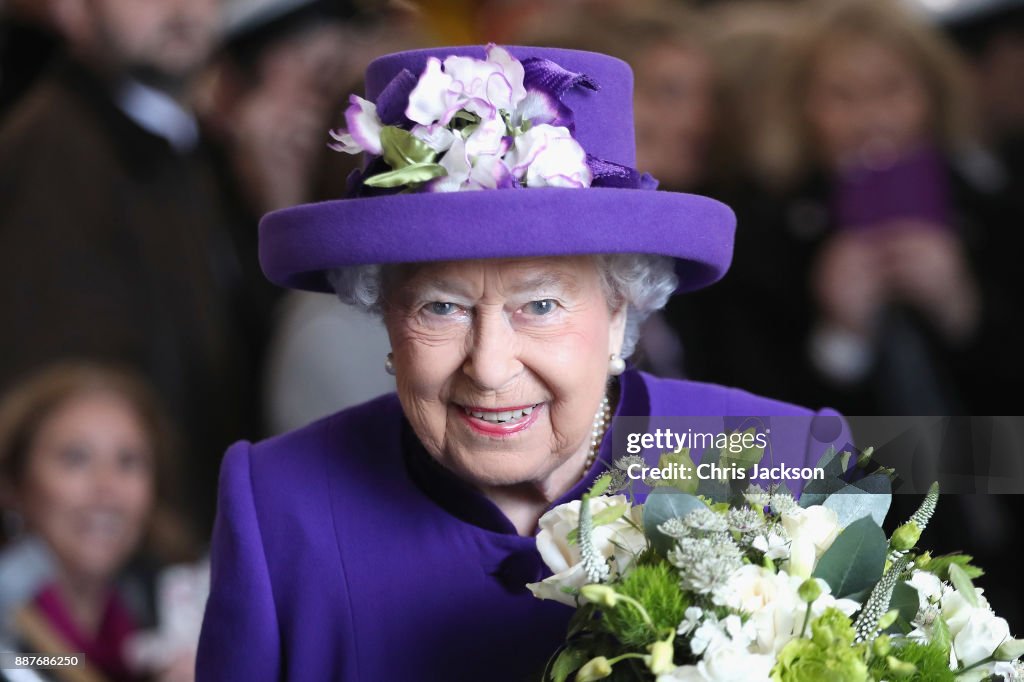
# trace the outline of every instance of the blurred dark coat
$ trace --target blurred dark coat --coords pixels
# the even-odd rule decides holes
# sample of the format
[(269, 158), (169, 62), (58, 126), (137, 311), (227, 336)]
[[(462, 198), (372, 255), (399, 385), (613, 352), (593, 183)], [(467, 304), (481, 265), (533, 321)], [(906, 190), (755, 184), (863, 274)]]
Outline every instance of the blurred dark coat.
[(909, 310), (893, 310), (883, 324), (889, 333), (875, 350), (875, 364), (859, 383), (841, 386), (830, 382), (810, 361), (809, 341), (818, 316), (809, 278), (821, 249), (836, 229), (830, 218), (828, 183), (820, 176), (810, 178), (791, 195), (779, 197), (747, 185), (718, 195), (737, 211), (738, 223), (733, 264), (724, 279), (710, 288), (671, 300), (665, 316), (683, 342), (685, 375), (693, 379), (733, 385), (777, 398), (815, 406), (830, 406), (846, 414), (1019, 414), (1024, 403), (1018, 388), (1024, 380), (1024, 320), (1021, 316), (1024, 294), (1017, 272), (1024, 241), (1024, 202), (1009, 186), (983, 187), (950, 163), (948, 169), (953, 212), (952, 219), (981, 292), (982, 306), (979, 327), (968, 342), (958, 347), (947, 345), (926, 320)]
[(237, 245), (226, 226), (217, 185), (203, 153), (177, 154), (166, 141), (143, 130), (117, 108), (102, 81), (78, 64), (62, 62), (36, 85), (7, 117), (0, 132), (0, 269), (6, 281), (0, 289), (0, 389), (57, 358), (80, 357), (122, 362), (142, 372), (158, 390), (184, 435), (186, 501), (202, 526), (212, 521), (219, 457), (225, 446), (243, 434), (258, 434), (250, 333), (236, 312), (248, 309)]

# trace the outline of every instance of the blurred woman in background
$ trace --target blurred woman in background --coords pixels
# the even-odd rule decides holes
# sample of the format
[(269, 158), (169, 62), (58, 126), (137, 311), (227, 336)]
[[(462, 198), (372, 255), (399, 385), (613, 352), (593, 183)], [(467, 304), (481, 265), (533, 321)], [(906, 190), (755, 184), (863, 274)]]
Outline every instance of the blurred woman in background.
[[(806, 22), (796, 30), (755, 133), (754, 174), (761, 191), (738, 199), (740, 218), (733, 283), (688, 320), (700, 326), (689, 368), (699, 379), (746, 382), (752, 391), (771, 386), (790, 400), (823, 400), (853, 414), (944, 414), (993, 413), (992, 382), (1010, 386), (1021, 377), (1022, 362), (1015, 349), (1022, 332), (1013, 310), (1018, 305), (1006, 257), (1018, 235), (1009, 202), (980, 183), (971, 163), (973, 140), (960, 60), (935, 29), (894, 2), (842, 0), (805, 6)], [(773, 328), (772, 341), (750, 344), (751, 333)]]
[[(126, 578), (128, 565), (146, 545), (154, 556), (179, 560), (191, 555), (186, 533), (169, 510), (172, 441), (170, 429), (149, 388), (135, 376), (119, 370), (84, 364), (61, 364), (41, 372), (11, 391), (0, 405), (0, 487), (9, 532), (14, 534), (0, 555), (4, 649), (28, 653), (84, 653), (95, 679), (138, 680), (126, 657), (125, 646), (135, 634), (155, 620), (144, 585)], [(191, 680), (192, 657), (185, 655), (161, 675), (160, 680)]]

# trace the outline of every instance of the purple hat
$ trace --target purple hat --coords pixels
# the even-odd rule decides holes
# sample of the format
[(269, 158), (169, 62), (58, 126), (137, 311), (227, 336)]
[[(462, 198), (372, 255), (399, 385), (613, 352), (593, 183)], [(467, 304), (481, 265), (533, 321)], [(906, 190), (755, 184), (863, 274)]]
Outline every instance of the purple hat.
[(366, 100), (353, 96), (347, 113), (348, 131), (332, 131), (338, 151), (367, 152), (368, 163), (350, 179), (349, 198), (285, 208), (265, 215), (260, 224), (260, 262), (266, 277), (284, 287), (331, 292), (325, 271), (341, 266), (470, 259), (617, 253), (652, 253), (676, 258), (680, 292), (696, 290), (721, 278), (731, 262), (735, 217), (727, 205), (700, 195), (655, 191), (656, 181), (634, 170), (635, 148), (632, 109), (632, 72), (626, 63), (602, 54), (549, 48), (474, 46), (400, 52), (372, 61), (366, 73)]

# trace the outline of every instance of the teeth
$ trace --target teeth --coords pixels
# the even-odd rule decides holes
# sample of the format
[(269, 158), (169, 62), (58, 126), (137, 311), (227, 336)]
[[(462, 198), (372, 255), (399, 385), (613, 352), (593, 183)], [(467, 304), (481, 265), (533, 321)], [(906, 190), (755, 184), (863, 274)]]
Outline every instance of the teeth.
[(517, 410), (496, 412), (491, 412), (473, 411), (468, 408), (463, 407), (467, 415), (492, 423), (501, 423), (519, 419), (530, 414), (540, 404), (535, 405)]

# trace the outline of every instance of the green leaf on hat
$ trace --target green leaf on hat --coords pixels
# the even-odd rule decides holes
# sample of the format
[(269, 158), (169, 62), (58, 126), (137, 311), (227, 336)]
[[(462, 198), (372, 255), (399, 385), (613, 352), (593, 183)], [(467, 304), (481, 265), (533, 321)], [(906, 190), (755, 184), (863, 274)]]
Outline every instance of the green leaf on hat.
[(395, 170), (422, 164), (432, 163), (436, 157), (436, 152), (423, 141), (412, 135), (409, 131), (393, 126), (386, 126), (381, 129), (380, 139), (383, 159)]
[(364, 184), (372, 187), (389, 188), (422, 183), (447, 174), (446, 170), (442, 165), (431, 163), (422, 163), (408, 166), (395, 170), (378, 174), (365, 179)]

